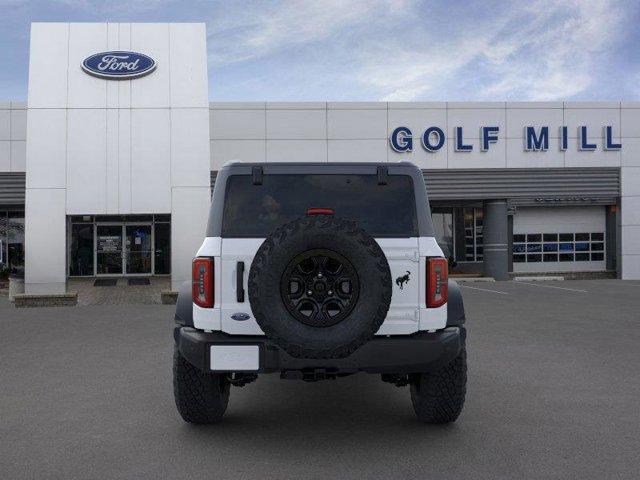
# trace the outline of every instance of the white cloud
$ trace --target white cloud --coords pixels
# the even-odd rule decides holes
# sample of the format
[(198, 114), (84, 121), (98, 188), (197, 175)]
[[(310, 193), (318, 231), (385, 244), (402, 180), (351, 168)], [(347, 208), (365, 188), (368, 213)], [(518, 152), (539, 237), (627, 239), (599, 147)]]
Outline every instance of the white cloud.
[[(598, 63), (607, 53), (607, 48), (613, 44), (622, 30), (623, 11), (609, 1), (590, 1), (572, 1), (569, 8), (554, 8), (546, 2), (541, 2), (538, 18), (533, 27), (524, 27), (515, 38), (503, 40), (512, 43), (515, 47), (514, 52), (517, 56), (508, 55), (499, 60), (494, 71), (495, 80), (487, 90), (488, 95), (505, 97), (524, 96), (532, 100), (542, 100), (559, 99), (577, 95), (589, 88), (594, 80), (594, 70)], [(522, 49), (527, 49), (529, 53), (524, 55)]]
[(217, 66), (260, 58), (278, 51), (325, 40), (329, 40), (335, 35), (346, 30), (363, 26), (369, 26), (386, 18), (400, 15), (407, 0), (354, 0), (346, 2), (341, 0), (325, 0), (318, 2), (299, 0), (281, 2), (263, 2), (245, 5), (243, 8), (225, 9), (215, 12), (215, 16), (208, 26), (212, 62)]
[[(441, 96), (452, 82), (474, 86), (473, 98), (481, 99), (520, 99), (541, 100), (560, 99), (578, 95), (588, 89), (593, 81), (593, 70), (620, 33), (625, 14), (614, 2), (606, 0), (575, 0), (570, 2), (540, 1), (529, 3), (525, 9), (519, 9), (514, 5), (505, 5), (498, 14), (484, 21), (469, 19), (460, 27), (467, 32), (451, 38), (439, 39), (424, 31), (424, 43), (430, 46), (428, 51), (406, 49), (392, 61), (387, 69), (381, 68), (382, 60), (374, 54), (362, 68), (359, 79), (365, 85), (379, 91), (382, 100), (412, 100), (419, 98)], [(467, 92), (457, 92), (464, 99)], [(387, 58), (393, 53), (388, 52), (383, 56)]]
[[(445, 0), (308, 0), (189, 3), (172, 0), (104, 1), (86, 0), (52, 0), (57, 4), (84, 14), (107, 18), (114, 12), (154, 19), (159, 14), (164, 20), (173, 12), (195, 21), (208, 18), (209, 65), (217, 72), (210, 78), (218, 78), (225, 74), (228, 85), (213, 85), (213, 91), (226, 90), (237, 97), (237, 85), (258, 80), (261, 95), (285, 99), (309, 98), (403, 100), (511, 100), (551, 100), (591, 95), (606, 81), (603, 66), (611, 63), (611, 54), (625, 36), (633, 36), (631, 23), (639, 10), (637, 2), (621, 0), (492, 0), (460, 2)], [(633, 62), (619, 81), (630, 92), (636, 92), (637, 66)], [(11, 6), (27, 5), (27, 0), (0, 0), (0, 5)]]
[(625, 12), (617, 0), (536, 0), (525, 3), (516, 0), (491, 5), (382, 0), (327, 1), (316, 2), (296, 1), (254, 4), (244, 8), (217, 11), (209, 26), (210, 63), (215, 69), (241, 63), (258, 62), (283, 53), (298, 55), (291, 67), (307, 74), (315, 86), (320, 79), (327, 85), (346, 85), (366, 93), (370, 98), (383, 100), (448, 99), (497, 99), (549, 100), (578, 96), (593, 86), (597, 68), (607, 55), (606, 49), (616, 42), (623, 31)]
[(357, 80), (368, 87), (372, 87), (381, 93), (380, 101), (408, 101), (427, 96), (435, 97), (444, 85), (451, 83), (454, 76), (485, 50), (485, 44), (479, 39), (460, 39), (454, 42), (446, 43), (426, 42), (430, 47), (423, 50), (404, 51), (400, 54), (396, 54), (391, 50), (380, 59), (375, 53), (370, 55), (368, 60), (361, 70)]
[[(138, 12), (154, 10), (169, 4), (173, 0), (136, 0), (132, 1), (124, 0), (97, 1), (93, 0), (49, 0), (52, 5), (60, 5), (78, 11), (89, 11), (103, 15), (126, 12)], [(27, 4), (34, 3), (30, 0), (0, 0), (0, 2), (6, 1), (10, 2)]]

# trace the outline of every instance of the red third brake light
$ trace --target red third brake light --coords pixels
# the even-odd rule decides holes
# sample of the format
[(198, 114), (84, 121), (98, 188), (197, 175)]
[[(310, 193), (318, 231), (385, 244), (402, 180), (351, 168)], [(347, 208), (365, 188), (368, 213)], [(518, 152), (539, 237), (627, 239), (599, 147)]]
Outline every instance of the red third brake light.
[(310, 208), (306, 211), (308, 216), (315, 215), (334, 215), (334, 210), (329, 208)]
[(192, 298), (194, 303), (200, 307), (205, 308), (212, 308), (214, 305), (214, 263), (213, 258), (198, 257), (193, 260), (192, 267)]
[(442, 306), (447, 302), (448, 294), (448, 261), (444, 258), (427, 258), (427, 290), (426, 303), (428, 308), (436, 308)]

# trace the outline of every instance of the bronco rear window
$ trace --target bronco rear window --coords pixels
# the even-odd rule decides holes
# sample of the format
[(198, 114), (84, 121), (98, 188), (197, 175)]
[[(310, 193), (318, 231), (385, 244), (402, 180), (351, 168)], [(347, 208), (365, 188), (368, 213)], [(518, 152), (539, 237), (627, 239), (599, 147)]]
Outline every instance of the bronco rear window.
[(264, 176), (262, 185), (254, 185), (250, 175), (233, 175), (228, 178), (222, 228), (222, 235), (226, 237), (245, 237), (260, 238), (265, 237), (282, 224), (305, 216), (310, 208), (333, 208), (335, 217), (356, 220), (362, 228), (374, 237), (404, 237), (419, 236), (412, 178), (407, 175), (388, 175), (386, 185), (378, 185), (377, 175), (345, 174), (328, 175), (308, 174), (273, 174)]

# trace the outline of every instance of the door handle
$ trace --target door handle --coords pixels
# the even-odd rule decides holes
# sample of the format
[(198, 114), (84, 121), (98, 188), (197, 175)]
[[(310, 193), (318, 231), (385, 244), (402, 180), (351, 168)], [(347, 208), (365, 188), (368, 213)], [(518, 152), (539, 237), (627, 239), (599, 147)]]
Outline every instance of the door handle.
[(244, 271), (244, 262), (241, 261), (237, 262), (236, 275), (236, 287), (237, 303), (244, 303), (245, 299), (245, 294), (243, 285)]

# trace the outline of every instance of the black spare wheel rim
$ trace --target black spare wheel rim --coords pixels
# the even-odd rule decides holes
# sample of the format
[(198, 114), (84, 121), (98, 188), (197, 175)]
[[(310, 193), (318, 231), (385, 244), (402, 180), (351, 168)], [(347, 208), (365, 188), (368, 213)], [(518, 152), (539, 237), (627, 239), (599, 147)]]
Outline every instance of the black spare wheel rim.
[(267, 337), (292, 356), (300, 358), (341, 358), (349, 355), (375, 335), (386, 317), (391, 299), (391, 276), (387, 259), (377, 242), (355, 222), (326, 215), (316, 215), (298, 219), (279, 227), (266, 238), (256, 253), (249, 272), (248, 285), (248, 296), (254, 318)]
[(307, 325), (318, 327), (328, 327), (338, 323), (351, 313), (358, 299), (359, 289), (359, 282), (357, 272), (349, 260), (339, 253), (325, 249), (314, 249), (296, 255), (288, 264), (282, 276), (281, 283), (281, 295), (286, 308), (295, 319)]

